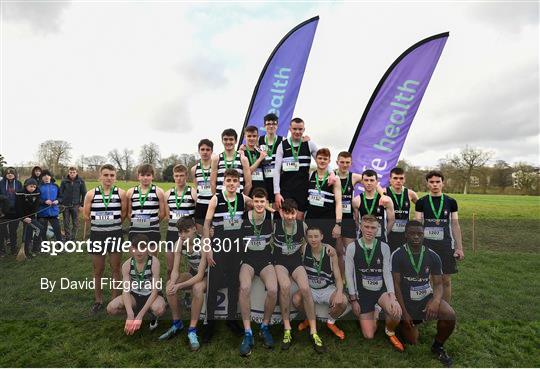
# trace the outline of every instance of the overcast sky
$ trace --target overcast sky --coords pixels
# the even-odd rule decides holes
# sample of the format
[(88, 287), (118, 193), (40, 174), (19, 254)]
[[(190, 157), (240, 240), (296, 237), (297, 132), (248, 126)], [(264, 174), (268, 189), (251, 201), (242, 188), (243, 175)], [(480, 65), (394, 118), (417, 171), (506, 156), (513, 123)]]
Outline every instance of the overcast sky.
[(376, 85), (390, 64), (407, 48), (425, 37), (447, 31), (450, 36), (412, 126), (401, 156), (417, 165), (432, 166), (445, 155), (458, 151), (467, 144), (493, 151), (495, 158), (510, 162), (525, 161), (539, 165), (539, 11), (537, 2), (479, 3), (307, 3), (285, 4), (267, 3), (195, 4), (168, 2), (2, 2), (1, 49), (1, 111), (0, 152), (10, 164), (35, 161), (39, 143), (48, 139), (66, 140), (73, 145), (73, 163), (81, 155), (106, 155), (111, 149), (128, 147), (138, 153), (140, 146), (151, 141), (160, 145), (162, 155), (196, 152), (197, 140), (207, 137), (219, 144), (219, 133), (226, 128), (241, 129), (255, 83), (266, 60), (278, 41), (295, 25), (315, 15), (321, 16), (294, 115), (306, 121), (306, 131), (319, 146), (337, 150), (347, 149), (363, 111)]

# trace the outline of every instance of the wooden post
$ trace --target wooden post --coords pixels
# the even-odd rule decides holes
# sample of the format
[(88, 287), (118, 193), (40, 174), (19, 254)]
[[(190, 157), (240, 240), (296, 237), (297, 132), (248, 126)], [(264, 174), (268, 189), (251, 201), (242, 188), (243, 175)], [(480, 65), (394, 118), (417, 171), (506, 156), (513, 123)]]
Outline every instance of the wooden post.
[(475, 229), (476, 217), (476, 213), (473, 213), (472, 216), (472, 245), (473, 253), (476, 254), (476, 234)]

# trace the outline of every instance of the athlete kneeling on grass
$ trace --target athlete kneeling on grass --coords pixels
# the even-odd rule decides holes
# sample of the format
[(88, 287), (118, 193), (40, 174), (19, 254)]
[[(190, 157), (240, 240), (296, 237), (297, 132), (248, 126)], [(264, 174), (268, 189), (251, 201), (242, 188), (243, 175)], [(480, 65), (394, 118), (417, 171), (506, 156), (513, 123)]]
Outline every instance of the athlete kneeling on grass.
[(394, 293), (394, 285), (391, 272), (391, 257), (389, 245), (375, 238), (379, 227), (379, 220), (374, 215), (364, 215), (361, 220), (362, 237), (354, 242), (348, 245), (346, 250), (345, 265), (348, 291), (353, 313), (359, 321), (363, 335), (366, 339), (373, 339), (377, 326), (378, 313), (374, 310), (376, 303), (385, 311), (386, 325), (385, 331), (394, 347), (399, 351), (404, 351), (403, 345), (395, 335), (395, 329), (399, 323), (402, 311)]
[[(338, 337), (342, 340), (345, 338), (344, 332), (336, 326), (335, 321), (338, 318), (344, 313), (347, 307), (347, 299), (343, 292), (343, 284), (336, 250), (329, 245), (322, 243), (323, 237), (322, 230), (316, 226), (311, 226), (307, 231), (307, 239), (309, 246), (304, 246), (303, 259), (303, 264), (307, 274), (313, 300), (314, 304), (325, 304), (329, 305), (329, 317), (327, 321), (327, 327)], [(299, 310), (304, 311), (304, 300), (300, 291), (293, 295), (293, 305)], [(299, 331), (306, 329), (309, 325), (309, 321), (307, 320), (299, 324)]]
[[(418, 341), (419, 333), (417, 325), (427, 320), (437, 320), (437, 331), (432, 345), (431, 350), (444, 365), (451, 367), (452, 360), (445, 351), (443, 345), (453, 332), (456, 321), (456, 316), (454, 310), (443, 298), (442, 264), (438, 255), (423, 244), (424, 238), (424, 227), (420, 221), (411, 221), (406, 224), (405, 233), (407, 243), (392, 254), (392, 272), (397, 300), (400, 304), (403, 312), (400, 327), (405, 339), (415, 345)], [(431, 279), (433, 287), (429, 284)]]
[[(180, 318), (180, 311), (177, 294), (180, 290), (191, 289), (192, 296), (191, 305), (191, 317), (188, 332), (188, 338), (191, 351), (197, 351), (200, 347), (196, 329), (204, 300), (204, 294), (206, 290), (206, 258), (201, 258), (202, 250), (201, 236), (197, 234), (197, 229), (195, 219), (191, 217), (185, 217), (178, 220), (177, 225), (179, 232), (179, 239), (176, 244), (174, 252), (174, 263), (170, 279), (167, 283), (167, 300), (171, 308), (173, 319), (173, 323), (170, 329), (158, 338), (161, 340), (169, 339), (183, 329), (183, 324)], [(179, 274), (182, 255), (186, 257), (189, 269), (189, 272)]]
[(279, 286), (279, 301), (284, 329), (284, 335), (281, 347), (284, 350), (288, 350), (292, 343), (290, 316), (291, 284), (291, 278), (295, 281), (302, 295), (303, 301), (303, 305), (310, 327), (311, 340), (315, 350), (319, 353), (324, 352), (324, 348), (321, 338), (317, 335), (315, 308), (306, 272), (302, 264), (302, 257), (301, 250), (305, 242), (305, 231), (307, 227), (303, 221), (297, 220), (297, 203), (292, 199), (285, 199), (280, 206), (280, 215), (282, 219), (276, 221), (273, 241), (274, 245), (274, 263)]
[(113, 315), (122, 314), (125, 310), (127, 317), (124, 329), (126, 334), (131, 335), (135, 333), (141, 326), (142, 321), (146, 313), (150, 311), (151, 316), (150, 330), (157, 328), (157, 317), (164, 314), (166, 308), (164, 298), (158, 295), (158, 291), (160, 276), (160, 265), (159, 261), (156, 257), (149, 255), (147, 248), (149, 241), (147, 235), (138, 234), (133, 236), (130, 251), (131, 257), (126, 260), (122, 266), (123, 285), (130, 287), (123, 289), (122, 295), (117, 297), (110, 302), (107, 307), (108, 314)]
[(259, 335), (263, 338), (263, 346), (271, 349), (275, 345), (269, 329), (269, 323), (277, 302), (277, 278), (273, 262), (271, 244), (271, 240), (274, 228), (272, 213), (265, 208), (269, 207), (265, 188), (257, 187), (252, 192), (253, 210), (244, 214), (242, 229), (245, 251), (241, 257), (239, 302), (245, 333), (240, 348), (240, 355), (245, 356), (250, 354), (254, 344), (253, 334), (251, 328), (251, 309), (250, 300), (252, 281), (255, 275), (258, 275), (264, 284), (267, 292), (264, 307), (264, 315)]

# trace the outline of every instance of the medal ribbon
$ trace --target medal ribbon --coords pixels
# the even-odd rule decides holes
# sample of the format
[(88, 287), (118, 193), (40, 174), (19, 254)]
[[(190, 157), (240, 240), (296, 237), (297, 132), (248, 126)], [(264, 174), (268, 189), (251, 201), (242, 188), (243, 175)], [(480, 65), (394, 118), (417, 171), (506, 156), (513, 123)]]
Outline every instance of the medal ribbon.
[(423, 261), (425, 249), (426, 248), (422, 245), (420, 254), (418, 262), (418, 264), (415, 263), (413, 254), (412, 253), (409, 248), (409, 245), (405, 245), (405, 248), (408, 254), (409, 258), (414, 270), (415, 270), (418, 275)]
[(372, 249), (369, 251), (363, 239), (361, 237), (360, 241), (362, 248), (364, 252), (365, 259), (368, 265), (368, 267), (370, 266), (375, 253), (376, 247), (380, 244), (380, 240), (374, 240)]
[(181, 196), (180, 201), (178, 201), (177, 190), (175, 187), (174, 191), (176, 207), (178, 209), (180, 209), (181, 205), (182, 204), (186, 193), (189, 188), (189, 186), (185, 186)]
[(105, 196), (105, 193), (103, 188), (100, 184), (99, 189), (100, 191), (102, 196), (102, 200), (106, 210), (107, 210), (112, 197), (112, 192), (113, 194), (115, 187), (113, 186), (110, 190), (110, 192), (107, 199)]
[(377, 203), (378, 193), (376, 193), (372, 203), (371, 205), (372, 206), (368, 208), (366, 196), (364, 192), (362, 195), (364, 206), (368, 213), (368, 215), (370, 215), (372, 214), (376, 204)]
[(404, 198), (405, 190), (405, 188), (403, 188), (399, 202), (397, 196), (397, 195), (392, 188), (393, 187), (389, 187), (390, 191), (392, 195), (395, 200), (399, 210), (402, 210)]
[(431, 195), (427, 195), (429, 196), (429, 202), (432, 210), (436, 219), (439, 220), (442, 213), (444, 202), (444, 194), (442, 194), (441, 197), (438, 211), (435, 210), (435, 207)]

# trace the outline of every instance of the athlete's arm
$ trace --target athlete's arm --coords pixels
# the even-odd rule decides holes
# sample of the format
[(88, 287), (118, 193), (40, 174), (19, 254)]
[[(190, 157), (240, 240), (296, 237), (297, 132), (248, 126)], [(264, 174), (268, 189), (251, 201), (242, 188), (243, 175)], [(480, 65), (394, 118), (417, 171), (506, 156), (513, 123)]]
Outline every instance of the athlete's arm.
[(422, 201), (417, 201), (415, 205), (415, 214), (414, 219), (419, 221), (422, 222), (423, 222), (424, 218), (423, 213), (423, 206)]
[(210, 179), (211, 187), (212, 194), (216, 194), (217, 186), (217, 177), (219, 156), (212, 156), (211, 167)]
[(412, 204), (413, 202), (415, 205), (419, 198), (416, 192), (410, 189), (408, 189), (409, 199)]
[[(166, 204), (166, 206), (164, 208), (165, 213), (165, 217), (167, 220), (170, 216), (170, 210), (168, 204)], [(164, 198), (168, 201), (170, 194), (172, 190), (173, 189), (166, 190)], [(160, 219), (162, 219), (161, 216)]]
[(311, 155), (313, 159), (316, 159), (316, 154), (318, 149), (317, 148), (316, 144), (312, 141), (308, 141), (308, 145), (310, 152)]
[(389, 246), (385, 243), (381, 243), (381, 250), (383, 257), (383, 277), (384, 281), (387, 291), (391, 296), (391, 297), (395, 297), (394, 283), (391, 270), (391, 254)]
[(381, 187), (379, 182), (377, 182), (376, 192), (380, 195), (379, 206), (385, 206), (385, 204), (392, 201), (390, 197), (386, 195), (385, 190), (385, 189)]
[(362, 178), (361, 174), (356, 173), (352, 173), (351, 179), (352, 181), (352, 186), (355, 187), (355, 185), (361, 182)]
[(343, 280), (341, 274), (336, 250), (328, 244), (327, 247), (327, 254), (330, 256), (331, 260), (332, 269), (335, 281), (336, 287), (336, 293), (333, 302), (334, 305), (339, 305), (343, 303)]
[(129, 203), (126, 195), (126, 191), (125, 191), (122, 189), (118, 188), (118, 192), (121, 202), (121, 222), (123, 223), (127, 216), (127, 215), (128, 209), (127, 211), (128, 206), (127, 204)]
[[(195, 203), (197, 202), (198, 195), (197, 194), (196, 186), (194, 187), (189, 186), (191, 189), (191, 194), (192, 198)], [(167, 207), (168, 209), (168, 206)]]
[[(342, 216), (343, 212), (342, 207), (342, 198), (341, 185), (341, 181), (336, 181), (333, 186), (333, 190), (335, 202), (335, 218), (337, 223), (342, 221)], [(335, 225), (332, 231), (332, 237), (337, 238), (341, 236), (342, 227), (336, 224)]]
[(181, 252), (184, 242), (184, 241), (180, 236), (174, 246), (174, 256), (173, 267), (171, 273), (170, 278), (167, 284), (170, 285), (174, 284), (177, 280), (179, 276), (180, 265), (182, 256)]
[(127, 211), (126, 214), (126, 218), (131, 219), (132, 215), (132, 195), (134, 190), (135, 189), (131, 188), (127, 190), (125, 198), (127, 200), (126, 203), (126, 207)]
[(190, 170), (191, 178), (196, 188), (197, 185), (196, 180), (196, 170), (197, 164), (196, 164), (190, 168)]
[(281, 208), (281, 204), (283, 200), (283, 198), (280, 193), (280, 178), (282, 166), (283, 156), (283, 146), (282, 141), (278, 146), (276, 150), (273, 180), (273, 184), (275, 197), (275, 203), (278, 210)]
[(152, 291), (144, 306), (142, 308), (135, 319), (138, 320), (143, 320), (144, 316), (156, 299), (158, 295), (158, 290), (156, 287), (156, 283), (159, 279), (160, 273), (160, 267), (159, 258), (152, 256), (152, 287), (153, 285)]
[(413, 322), (411, 317), (406, 308), (403, 297), (401, 289), (401, 273), (399, 272), (392, 271), (392, 277), (393, 279), (395, 296), (401, 308), (402, 312), (402, 319), (405, 324), (409, 326), (413, 326)]
[(437, 319), (440, 304), (443, 294), (442, 275), (437, 275), (431, 274), (431, 277), (433, 285), (433, 297), (427, 302), (425, 310), (427, 319)]
[[(122, 294), (122, 298), (124, 306), (126, 310), (127, 316), (127, 320), (131, 320), (134, 319), (134, 313), (130, 294), (130, 290), (124, 288)], [(129, 275), (131, 258), (128, 258), (126, 262), (122, 266), (122, 278), (125, 286), (130, 284), (130, 277)]]
[(250, 167), (250, 173), (254, 173), (260, 165), (265, 159), (267, 157), (267, 153), (264, 151), (259, 151), (259, 157)]
[[(214, 215), (217, 204), (217, 197), (218, 196), (214, 195), (209, 202), (207, 211), (204, 223), (203, 230), (202, 240), (201, 241), (203, 245), (208, 244), (212, 245), (212, 241), (210, 237), (210, 229)], [(209, 266), (215, 266), (216, 264), (213, 258), (213, 254), (211, 246), (209, 251), (203, 250)], [(207, 238), (209, 241), (204, 242)]]
[(178, 284), (177, 283), (178, 289), (186, 289), (203, 280), (207, 267), (207, 263), (206, 258), (202, 257), (199, 264), (197, 272), (197, 274), (186, 281), (185, 281)]
[(251, 190), (252, 186), (252, 179), (250, 167), (248, 158), (242, 155), (241, 159), (244, 181), (244, 186), (243, 193), (245, 193), (249, 194)]
[(253, 209), (253, 200), (249, 197), (244, 194), (243, 193), (243, 198), (246, 210), (250, 210)]
[(456, 249), (454, 255), (454, 256), (458, 258), (458, 260), (463, 260), (464, 258), (464, 254), (462, 242), (462, 235), (458, 217), (458, 212), (456, 211), (451, 213), (450, 219), (452, 227), (451, 232), (452, 230), (452, 235), (455, 242)]
[(385, 204), (386, 214), (387, 219), (386, 230), (387, 236), (391, 233), (395, 219), (395, 215), (393, 203), (394, 202), (390, 201)]
[[(84, 200), (83, 215), (84, 221), (86, 222), (90, 221), (91, 209), (91, 205), (93, 197), (94, 197), (95, 189), (92, 189), (86, 193)], [(85, 235), (82, 236), (85, 237)]]
[(356, 298), (357, 296), (355, 269), (354, 262), (355, 246), (354, 242), (349, 244), (346, 248), (345, 259), (345, 275), (347, 284), (348, 294), (350, 298)]
[(168, 206), (166, 206), (166, 202), (164, 192), (161, 188), (156, 186), (156, 192), (158, 197), (159, 207), (159, 219), (160, 221), (164, 219), (167, 215), (168, 216), (166, 208), (168, 208)]

